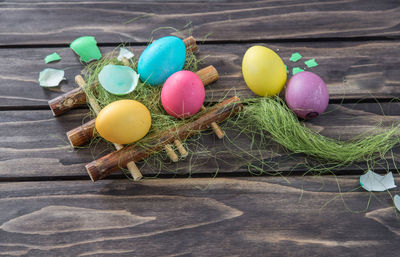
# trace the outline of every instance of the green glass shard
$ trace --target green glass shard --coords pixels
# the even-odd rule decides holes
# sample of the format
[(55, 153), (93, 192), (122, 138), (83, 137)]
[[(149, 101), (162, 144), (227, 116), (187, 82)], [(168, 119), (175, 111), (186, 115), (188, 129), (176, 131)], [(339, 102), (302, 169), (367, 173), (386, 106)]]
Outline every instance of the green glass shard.
[(56, 61), (61, 60), (61, 57), (55, 52), (45, 57), (45, 63), (48, 64), (48, 63)]
[(126, 66), (117, 65), (113, 65), (109, 64), (109, 65), (104, 66), (98, 75), (99, 82), (104, 89), (110, 93), (116, 95), (125, 95), (133, 91), (136, 87), (138, 83), (138, 79), (139, 77), (137, 73), (131, 68)]
[(292, 70), (292, 75), (294, 75), (300, 72), (304, 71), (304, 70), (298, 67), (294, 67)]
[(290, 61), (295, 62), (299, 61), (302, 57), (302, 55), (300, 53), (296, 52), (297, 53), (292, 53), (292, 55), (290, 59)]
[(98, 60), (102, 57), (96, 41), (94, 37), (92, 36), (84, 36), (76, 39), (70, 44), (70, 48), (77, 54), (80, 56), (81, 61), (85, 62), (89, 62), (92, 60)]
[(315, 60), (316, 59), (312, 59), (308, 60), (304, 62), (307, 66), (309, 68), (315, 67), (319, 65), (318, 64)]
[(54, 87), (58, 86), (61, 81), (64, 80), (65, 80), (64, 75), (64, 71), (62, 70), (55, 69), (49, 68), (47, 68), (40, 72), (39, 77), (39, 82), (40, 86), (45, 87)]

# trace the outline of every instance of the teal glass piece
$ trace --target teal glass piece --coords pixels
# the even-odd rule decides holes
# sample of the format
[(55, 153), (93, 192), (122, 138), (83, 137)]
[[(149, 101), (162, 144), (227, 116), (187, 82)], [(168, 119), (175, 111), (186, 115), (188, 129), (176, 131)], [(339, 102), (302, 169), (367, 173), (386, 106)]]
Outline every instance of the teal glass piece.
[(315, 60), (315, 58), (313, 59), (311, 59), (304, 62), (308, 68), (312, 68), (318, 66), (318, 64)]
[(302, 55), (300, 53), (296, 52), (297, 53), (293, 53), (290, 59), (290, 61), (295, 62), (299, 61), (302, 57)]
[(58, 53), (55, 52), (45, 57), (45, 63), (48, 64), (48, 63), (56, 61), (61, 60), (61, 58), (58, 54)]
[(294, 75), (300, 72), (303, 72), (304, 70), (298, 67), (294, 67), (292, 70), (292, 75)]
[(89, 62), (93, 60), (98, 60), (102, 57), (96, 41), (94, 37), (92, 36), (85, 36), (75, 39), (70, 45), (70, 47), (74, 52), (80, 56), (81, 61), (85, 62)]
[(133, 91), (136, 87), (138, 83), (138, 74), (131, 68), (126, 66), (116, 65), (105, 65), (102, 69), (98, 75), (99, 82), (104, 89), (110, 93), (116, 95), (124, 95), (128, 94)]

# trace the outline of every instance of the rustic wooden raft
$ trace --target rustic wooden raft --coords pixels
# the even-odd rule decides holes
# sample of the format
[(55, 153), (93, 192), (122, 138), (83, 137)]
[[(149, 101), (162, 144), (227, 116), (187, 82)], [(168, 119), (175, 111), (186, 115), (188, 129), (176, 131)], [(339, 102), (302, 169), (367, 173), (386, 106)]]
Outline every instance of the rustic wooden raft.
[[(125, 146), (118, 144), (114, 144), (116, 151), (105, 156), (86, 165), (86, 168), (92, 181), (96, 181), (122, 168), (127, 168), (135, 181), (140, 180), (142, 175), (135, 162), (140, 161), (157, 152), (164, 149), (169, 157), (174, 163), (180, 159), (173, 149), (173, 143), (182, 157), (186, 157), (188, 153), (180, 141), (211, 127), (219, 139), (224, 138), (224, 133), (217, 124), (223, 121), (243, 109), (243, 106), (239, 103), (240, 99), (235, 96), (222, 102), (207, 110), (203, 105), (201, 114), (197, 119), (170, 130), (162, 131), (146, 136), (147, 147), (135, 145)], [(75, 80), (79, 87), (56, 98), (49, 101), (49, 105), (55, 117), (88, 102), (97, 115), (101, 109), (96, 99), (86, 96), (83, 87), (87, 86), (82, 76), (76, 75)], [(67, 136), (72, 146), (75, 147), (83, 145), (89, 142), (95, 135), (95, 119), (90, 121), (72, 130), (67, 132)], [(205, 86), (216, 81), (219, 76), (217, 71), (212, 65), (195, 72), (199, 77)], [(189, 51), (197, 51), (196, 41), (192, 36), (184, 40), (186, 46)], [(128, 59), (123, 59), (124, 65), (129, 65)]]
[(179, 126), (167, 131), (162, 131), (152, 135), (147, 140), (147, 145), (150, 147), (144, 147), (140, 145), (130, 145), (109, 154), (88, 164), (85, 166), (91, 179), (94, 181), (101, 179), (122, 168), (125, 168), (130, 161), (138, 162), (163, 149), (164, 146), (172, 143), (176, 140), (184, 140), (203, 130), (205, 130), (209, 128), (213, 122), (220, 123), (235, 114), (241, 111), (243, 107), (238, 97), (232, 97), (212, 107), (194, 121)]

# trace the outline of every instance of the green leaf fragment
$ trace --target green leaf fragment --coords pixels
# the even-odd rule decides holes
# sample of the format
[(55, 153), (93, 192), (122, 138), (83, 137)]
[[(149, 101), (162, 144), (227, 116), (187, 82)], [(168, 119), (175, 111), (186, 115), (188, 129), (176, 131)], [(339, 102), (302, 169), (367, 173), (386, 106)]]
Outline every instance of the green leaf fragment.
[(55, 52), (51, 54), (46, 56), (45, 59), (45, 63), (48, 64), (48, 63), (56, 61), (61, 60), (61, 58), (58, 54), (58, 53)]
[(40, 86), (45, 87), (54, 87), (58, 86), (61, 81), (64, 80), (65, 80), (64, 75), (64, 71), (62, 70), (55, 69), (49, 68), (47, 68), (40, 72), (38, 81), (39, 81)]
[(308, 60), (304, 62), (307, 66), (309, 68), (315, 67), (319, 65), (318, 64), (315, 60), (316, 59), (312, 59)]
[(302, 55), (300, 53), (296, 52), (297, 53), (292, 53), (292, 55), (290, 59), (290, 61), (295, 62), (299, 61), (302, 57)]
[(75, 39), (70, 45), (70, 47), (74, 52), (80, 56), (81, 61), (85, 62), (89, 62), (93, 60), (98, 60), (102, 57), (96, 41), (94, 37), (92, 36), (85, 36)]
[(304, 70), (298, 67), (294, 67), (292, 70), (292, 75), (294, 75), (300, 72), (303, 72)]

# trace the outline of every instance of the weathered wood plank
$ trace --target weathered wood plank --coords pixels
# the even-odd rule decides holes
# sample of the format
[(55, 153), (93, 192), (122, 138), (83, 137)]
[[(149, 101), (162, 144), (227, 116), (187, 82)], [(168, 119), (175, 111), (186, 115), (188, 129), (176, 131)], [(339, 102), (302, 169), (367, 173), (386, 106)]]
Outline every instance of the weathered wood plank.
[[(87, 176), (84, 165), (111, 150), (111, 147), (107, 148), (105, 144), (94, 145), (89, 149), (72, 150), (68, 143), (65, 132), (82, 123), (86, 110), (76, 110), (57, 118), (52, 117), (51, 111), (41, 110), (37, 111), (0, 111), (0, 178), (4, 179), (11, 178), (69, 176)], [(275, 144), (264, 145), (255, 151), (251, 151), (252, 140), (244, 136), (237, 137), (237, 133), (225, 124), (221, 124), (228, 136), (222, 141), (218, 140), (211, 131), (186, 142), (191, 155), (178, 163), (169, 163), (167, 156), (163, 153), (159, 158), (149, 158), (147, 164), (139, 163), (144, 175), (153, 176), (158, 174), (157, 166), (160, 157), (162, 162), (167, 164), (160, 174), (165, 174), (169, 175), (180, 174), (185, 176), (202, 173), (208, 174), (221, 173), (248, 173), (247, 164), (250, 157), (244, 153), (252, 154), (265, 161), (264, 173), (273, 172), (278, 167), (268, 167), (268, 164), (279, 163), (279, 169), (289, 171), (305, 160), (302, 156), (293, 156), (289, 155)], [(330, 105), (327, 113), (307, 123), (313, 129), (324, 135), (334, 138), (349, 139), (362, 133), (371, 132), (380, 121), (384, 128), (388, 128), (400, 120), (400, 103), (386, 103), (381, 105), (369, 103), (370, 104), (356, 104)], [(398, 149), (394, 151), (396, 161), (400, 161), (400, 153)], [(386, 169), (386, 163), (382, 166), (376, 165), (376, 170)], [(347, 169), (352, 169), (359, 173), (363, 170), (355, 166)], [(301, 173), (305, 169), (297, 167)], [(386, 116), (381, 116), (383, 110)]]
[[(400, 54), (397, 50), (400, 46), (400, 42), (341, 42), (316, 42), (312, 43), (295, 43), (263, 44), (278, 52), (290, 69), (296, 66), (305, 68), (304, 61), (315, 57), (320, 65), (310, 70), (320, 75), (326, 81), (332, 99), (349, 98), (353, 99), (364, 98), (389, 98), (398, 97), (400, 93), (400, 74), (397, 69), (400, 65)], [(74, 88), (74, 76), (80, 72), (82, 67), (74, 53), (68, 48), (29, 48), (27, 49), (0, 49), (0, 103), (0, 107), (13, 106), (46, 106), (48, 100)], [(199, 58), (208, 56), (203, 65), (214, 65), (221, 75), (219, 80), (214, 84), (207, 87), (207, 101), (216, 101), (223, 96), (231, 96), (235, 94), (242, 98), (255, 97), (246, 86), (242, 77), (241, 68), (241, 63), (244, 53), (253, 44), (227, 44), (223, 45), (199, 45)], [(61, 83), (61, 87), (51, 90), (40, 88), (37, 81), (39, 72), (46, 67), (65, 69), (67, 81)], [(63, 58), (60, 62), (46, 65), (42, 59), (46, 56), (56, 50)], [(305, 57), (296, 64), (289, 61), (291, 53), (297, 51)], [(133, 51), (139, 56), (144, 47), (134, 47)], [(103, 53), (110, 52), (113, 48), (105, 47), (101, 49)]]
[(285, 179), (278, 177), (267, 177), (232, 179), (158, 179), (134, 183), (124, 180), (104, 181), (94, 184), (87, 181), (36, 182), (2, 183), (0, 189), (0, 207), (2, 211), (0, 218), (0, 251), (2, 255), (13, 256), (205, 256), (379, 256), (392, 256), (398, 249), (400, 229), (397, 216), (388, 193), (384, 192), (371, 195), (359, 188), (359, 177), (325, 177), (292, 177)]
[(307, 0), (295, 1), (265, 1), (227, 1), (178, 2), (138, 1), (88, 1), (82, 2), (60, 1), (25, 1), (25, 3), (3, 1), (0, 5), (0, 20), (2, 27), (0, 34), (0, 45), (53, 44), (68, 44), (75, 38), (82, 35), (93, 35), (101, 42), (147, 42), (150, 32), (158, 28), (169, 26), (182, 29), (189, 23), (193, 25), (193, 31), (196, 36), (203, 37), (209, 34), (208, 41), (217, 40), (261, 40), (282, 39), (356, 37), (399, 36), (399, 6), (397, 1), (349, 0), (311, 1)]

